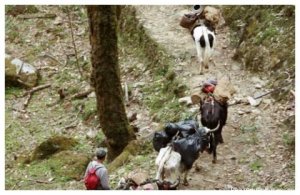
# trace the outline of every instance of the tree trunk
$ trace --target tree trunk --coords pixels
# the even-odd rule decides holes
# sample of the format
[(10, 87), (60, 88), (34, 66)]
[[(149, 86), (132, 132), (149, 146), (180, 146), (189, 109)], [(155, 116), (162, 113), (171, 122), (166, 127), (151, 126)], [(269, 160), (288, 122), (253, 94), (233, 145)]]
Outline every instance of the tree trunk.
[(117, 6), (102, 5), (100, 6), (87, 6), (87, 10), (90, 28), (90, 41), (92, 49), (91, 52), (91, 59), (93, 68), (92, 73), (97, 100), (97, 106), (98, 114), (103, 132), (107, 138), (108, 154), (108, 161), (111, 161), (119, 155), (131, 140), (135, 139), (134, 133), (130, 127), (127, 118), (125, 110), (122, 90), (120, 80), (120, 72), (118, 64), (117, 32)]

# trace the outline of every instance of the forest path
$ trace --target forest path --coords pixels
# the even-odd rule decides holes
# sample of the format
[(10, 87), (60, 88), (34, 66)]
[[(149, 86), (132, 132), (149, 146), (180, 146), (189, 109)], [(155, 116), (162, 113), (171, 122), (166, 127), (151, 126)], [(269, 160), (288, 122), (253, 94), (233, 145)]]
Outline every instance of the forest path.
[[(223, 130), (224, 144), (219, 145), (217, 150), (218, 156), (218, 160), (216, 164), (211, 164), (212, 156), (205, 153), (201, 154), (188, 176), (190, 186), (180, 186), (179, 189), (203, 190), (204, 189), (237, 189), (258, 188), (262, 189), (287, 188), (293, 186), (294, 180), (294, 176), (290, 172), (288, 168), (289, 164), (283, 140), (283, 130), (276, 126), (281, 123), (281, 117), (283, 113), (283, 106), (275, 102), (270, 96), (266, 96), (258, 107), (252, 107), (249, 105), (240, 105), (230, 106), (228, 110), (228, 118), (227, 123)], [(214, 54), (214, 59), (216, 63), (216, 67), (210, 65), (210, 69), (202, 75), (197, 74), (198, 66), (196, 58), (196, 50), (190, 33), (179, 25), (179, 21), (183, 14), (189, 12), (186, 6), (136, 6), (138, 19), (146, 29), (149, 35), (157, 42), (174, 58), (176, 66), (174, 69), (191, 90), (196, 86), (208, 79), (217, 79), (224, 75), (229, 75), (237, 91), (235, 97), (240, 98), (244, 98), (269, 91), (269, 89), (264, 88), (268, 81), (268, 79), (261, 76), (252, 74), (244, 70), (241, 64), (232, 60), (233, 50), (230, 46), (229, 30), (226, 26), (217, 30), (216, 39), (216, 46)]]

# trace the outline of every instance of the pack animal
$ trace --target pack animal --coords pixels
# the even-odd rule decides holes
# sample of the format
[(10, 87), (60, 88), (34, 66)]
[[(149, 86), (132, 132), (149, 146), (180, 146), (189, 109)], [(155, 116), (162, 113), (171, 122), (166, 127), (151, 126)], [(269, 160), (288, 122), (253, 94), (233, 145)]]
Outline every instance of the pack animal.
[(158, 167), (156, 179), (159, 181), (157, 183), (160, 189), (176, 189), (180, 181), (180, 177), (183, 173), (183, 184), (188, 186), (187, 176), (194, 163), (199, 157), (200, 153), (210, 149), (210, 138), (212, 133), (216, 131), (218, 127), (214, 129), (210, 129), (205, 127), (199, 127), (194, 134), (183, 137), (173, 140), (171, 144), (166, 147), (160, 149), (159, 154), (156, 159), (156, 164)]
[(224, 143), (222, 135), (222, 131), (223, 127), (226, 123), (227, 119), (228, 107), (227, 102), (220, 102), (216, 100), (213, 96), (209, 95), (208, 95), (202, 100), (200, 100), (200, 106), (201, 122), (203, 126), (211, 129), (213, 128), (217, 129), (211, 134), (210, 143), (210, 147), (209, 152), (214, 154), (213, 155), (213, 163), (216, 163), (217, 158), (217, 154), (216, 152), (218, 144), (223, 143)]
[(210, 24), (210, 22), (206, 21), (202, 24), (196, 25), (191, 31), (192, 36), (195, 43), (197, 54), (198, 61), (199, 65), (199, 74), (203, 74), (203, 65), (207, 70), (209, 67), (208, 65), (211, 60), (215, 66), (214, 60), (213, 62), (212, 57), (213, 51), (215, 44), (216, 40), (215, 33), (214, 34), (215, 29)]

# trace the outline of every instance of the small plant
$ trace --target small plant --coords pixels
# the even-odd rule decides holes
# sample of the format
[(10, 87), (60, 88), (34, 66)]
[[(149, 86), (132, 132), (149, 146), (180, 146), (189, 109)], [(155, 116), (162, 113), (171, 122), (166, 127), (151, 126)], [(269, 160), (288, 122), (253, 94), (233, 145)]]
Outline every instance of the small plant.
[(263, 166), (261, 161), (260, 160), (256, 160), (250, 164), (250, 167), (251, 171), (259, 171), (262, 167)]
[(103, 134), (102, 130), (98, 130), (97, 134), (95, 138), (95, 142), (98, 144), (104, 143), (103, 142), (105, 138), (104, 134)]
[(90, 99), (87, 101), (85, 101), (84, 105), (84, 109), (82, 113), (82, 118), (84, 121), (89, 119), (90, 117), (98, 115), (97, 114), (97, 110), (96, 99)]
[(287, 132), (285, 132), (282, 137), (284, 144), (290, 149), (294, 151), (295, 149), (295, 136)]
[(24, 90), (16, 87), (6, 87), (5, 90), (5, 98), (7, 99), (11, 99), (11, 98), (16, 96), (20, 96)]

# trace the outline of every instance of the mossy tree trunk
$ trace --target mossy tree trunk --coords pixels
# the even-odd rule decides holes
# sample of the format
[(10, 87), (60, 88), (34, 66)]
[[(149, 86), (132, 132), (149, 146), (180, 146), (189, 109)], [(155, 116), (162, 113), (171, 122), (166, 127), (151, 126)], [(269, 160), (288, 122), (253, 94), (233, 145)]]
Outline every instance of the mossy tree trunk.
[(118, 62), (117, 33), (117, 6), (102, 5), (100, 6), (87, 6), (87, 11), (89, 20), (90, 32), (91, 54), (91, 59), (93, 68), (92, 72), (92, 76), (94, 80), (94, 85), (96, 93), (98, 114), (102, 129), (107, 139), (108, 153), (108, 161), (111, 161), (119, 155), (131, 140), (135, 139), (134, 133), (130, 127), (126, 114), (124, 104), (120, 79), (120, 72)]

